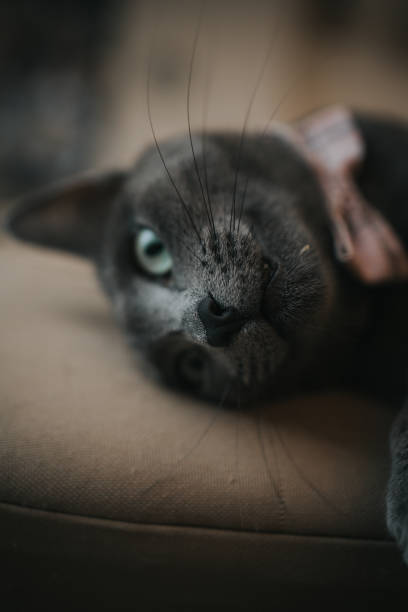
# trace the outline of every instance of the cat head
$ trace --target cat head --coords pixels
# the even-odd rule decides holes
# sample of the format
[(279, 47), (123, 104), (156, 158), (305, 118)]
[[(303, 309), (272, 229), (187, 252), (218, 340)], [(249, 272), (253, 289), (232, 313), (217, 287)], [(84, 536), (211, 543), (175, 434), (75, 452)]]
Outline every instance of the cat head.
[(99, 176), (90, 176), (27, 198), (13, 208), (7, 226), (19, 238), (39, 244), (69, 251), (92, 259), (97, 267), (99, 277), (130, 342), (153, 371), (165, 382), (212, 400), (257, 397), (267, 390), (277, 388), (288, 372), (293, 376), (307, 368), (336, 311), (336, 281), (331, 254), (331, 238), (322, 202), (322, 195), (313, 173), (292, 147), (278, 136), (248, 136), (241, 150), (238, 134), (212, 134), (176, 138), (146, 151), (132, 168)]

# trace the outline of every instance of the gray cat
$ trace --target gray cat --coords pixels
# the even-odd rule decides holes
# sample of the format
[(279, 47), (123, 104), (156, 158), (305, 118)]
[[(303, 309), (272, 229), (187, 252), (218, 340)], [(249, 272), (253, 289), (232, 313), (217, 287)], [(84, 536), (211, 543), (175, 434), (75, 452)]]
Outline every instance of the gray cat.
[[(364, 229), (369, 251), (360, 250), (362, 218), (335, 219), (327, 205), (330, 190), (320, 172), (296, 144), (279, 132), (248, 135), (243, 143), (239, 134), (214, 133), (189, 135), (152, 147), (127, 171), (87, 178), (25, 199), (11, 213), (7, 226), (19, 238), (91, 258), (97, 266), (98, 274), (129, 339), (151, 372), (163, 381), (213, 401), (249, 401), (290, 391), (341, 385), (383, 395), (390, 401), (402, 404), (406, 391), (408, 287), (406, 283), (408, 236), (408, 127), (398, 122), (355, 115), (354, 124), (364, 140), (365, 155), (353, 175), (357, 192), (371, 207)], [(402, 408), (391, 433), (392, 468), (387, 497), (387, 523), (408, 564), (408, 407)], [(373, 272), (369, 267), (376, 256), (369, 252), (373, 228), (384, 236), (385, 265), (383, 260)], [(347, 249), (354, 248), (354, 261)]]

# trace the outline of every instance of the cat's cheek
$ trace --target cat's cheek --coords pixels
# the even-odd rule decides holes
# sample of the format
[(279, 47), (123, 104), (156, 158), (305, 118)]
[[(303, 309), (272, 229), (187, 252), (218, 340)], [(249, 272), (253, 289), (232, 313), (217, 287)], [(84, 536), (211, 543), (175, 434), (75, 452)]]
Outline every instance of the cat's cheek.
[(124, 324), (125, 320), (126, 305), (126, 301), (125, 297), (122, 293), (118, 293), (118, 294), (114, 296), (112, 301), (113, 305), (114, 314), (116, 318), (120, 324)]
[(151, 344), (171, 333), (182, 331), (183, 325), (182, 321), (186, 308), (186, 297), (183, 292), (173, 290), (155, 283), (139, 279), (124, 291), (117, 293), (113, 300), (113, 307), (118, 320), (124, 326), (135, 347), (146, 348)]
[(199, 296), (195, 299), (192, 299), (183, 313), (182, 324), (182, 329), (188, 339), (189, 338), (193, 342), (201, 344), (207, 344), (206, 331), (198, 313), (198, 306), (203, 296)]

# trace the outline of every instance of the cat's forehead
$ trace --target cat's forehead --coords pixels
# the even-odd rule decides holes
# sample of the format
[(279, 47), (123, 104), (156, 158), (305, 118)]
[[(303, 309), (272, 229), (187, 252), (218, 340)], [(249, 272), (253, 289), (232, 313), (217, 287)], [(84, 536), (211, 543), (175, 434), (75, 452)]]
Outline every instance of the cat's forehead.
[(231, 189), (235, 184), (237, 172), (241, 180), (252, 173), (259, 177), (268, 178), (278, 185), (292, 184), (292, 178), (305, 170), (304, 162), (294, 146), (278, 132), (241, 134), (237, 132), (220, 132), (215, 131), (207, 133), (199, 132), (177, 136), (151, 146), (144, 151), (131, 169), (127, 189), (135, 194), (147, 192), (150, 188), (174, 191), (174, 182), (180, 191), (184, 188), (196, 190), (210, 178), (209, 187)]
[[(241, 201), (245, 200), (245, 212), (262, 209), (269, 216), (274, 215), (275, 203), (287, 205), (293, 197), (293, 186), (298, 178), (299, 166), (296, 154), (279, 137), (273, 136), (248, 135), (240, 152), (240, 135), (235, 133), (221, 133), (211, 132), (207, 134), (198, 133), (172, 138), (146, 150), (131, 169), (124, 188), (125, 195), (122, 201), (132, 210), (136, 220), (164, 231), (175, 224), (188, 225), (188, 218), (191, 214), (199, 227), (207, 224), (207, 202), (211, 201), (212, 213), (222, 223), (234, 205), (239, 207)], [(238, 166), (238, 152), (241, 153)]]
[[(127, 185), (128, 191), (135, 194), (146, 192), (151, 188), (159, 187), (173, 189), (172, 180), (185, 180), (187, 174), (195, 170), (195, 160), (203, 160), (203, 138), (198, 135), (192, 135), (191, 140), (187, 134), (161, 142), (158, 146), (153, 145), (147, 148), (136, 161), (131, 171)], [(215, 156), (219, 157), (222, 153), (217, 146), (217, 152), (212, 141), (208, 138), (206, 153), (207, 162)], [(203, 172), (203, 166), (199, 169)]]
[(208, 192), (211, 192), (212, 205), (215, 210), (221, 207), (225, 198), (217, 197), (216, 191), (230, 192), (233, 184), (233, 173), (229, 166), (228, 155), (209, 138), (205, 145), (205, 155), (202, 135), (193, 135), (191, 142), (188, 135), (160, 143), (160, 150), (153, 146), (146, 150), (131, 169), (124, 187), (122, 202), (132, 209), (135, 215), (154, 219), (158, 222), (163, 216), (169, 221), (169, 213), (182, 218), (186, 207), (196, 218), (205, 215), (205, 208), (203, 197), (208, 199)]

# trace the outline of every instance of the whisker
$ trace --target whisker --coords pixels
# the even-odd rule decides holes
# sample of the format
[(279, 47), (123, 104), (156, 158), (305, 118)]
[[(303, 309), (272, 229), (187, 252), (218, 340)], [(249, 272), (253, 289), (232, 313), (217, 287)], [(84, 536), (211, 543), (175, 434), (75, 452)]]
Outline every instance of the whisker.
[(282, 524), (287, 513), (286, 504), (282, 495), (281, 486), (278, 463), (275, 449), (273, 446), (274, 460), (277, 471), (277, 481), (274, 477), (270, 468), (268, 459), (267, 457), (265, 445), (262, 434), (262, 422), (260, 409), (257, 410), (257, 420), (256, 424), (257, 428), (257, 436), (262, 458), (269, 481), (279, 505), (279, 509), (280, 519)]
[[(261, 144), (267, 135), (270, 125), (275, 118), (284, 103), (292, 92), (295, 87), (299, 82), (296, 76), (290, 83), (279, 100), (277, 104), (274, 108), (261, 134), (260, 139)], [(250, 179), (247, 172), (247, 175), (242, 198), (241, 202), (238, 225), (238, 231), (240, 225), (245, 203), (249, 183)]]
[(185, 242), (181, 241), (180, 240), (181, 245), (202, 265), (205, 265), (205, 261), (200, 258)]
[(295, 87), (299, 84), (299, 78), (295, 77), (289, 84), (287, 88), (285, 89), (283, 94), (274, 108), (270, 116), (266, 125), (265, 126), (261, 136), (264, 138), (267, 134), (270, 125), (275, 118), (281, 107)]
[(295, 460), (286, 443), (283, 438), (282, 434), (277, 427), (273, 426), (274, 431), (277, 438), (288, 459), (291, 463), (300, 477), (309, 487), (326, 505), (337, 513), (347, 517), (349, 513), (340, 508), (315, 485), (306, 474), (301, 466)]
[(241, 485), (239, 477), (239, 442), (240, 424), (240, 420), (242, 416), (243, 409), (241, 403), (241, 399), (239, 383), (238, 382), (238, 386), (237, 409), (238, 407), (236, 422), (235, 450), (235, 476), (237, 484), (238, 490), (239, 515), (240, 517), (240, 528), (243, 529), (244, 527), (243, 513), (242, 500), (242, 492)]
[(236, 199), (239, 175), (243, 152), (246, 133), (251, 112), (268, 64), (273, 50), (278, 39), (280, 24), (280, 19), (277, 24), (273, 35), (257, 78), (244, 119), (243, 127), (241, 131), (237, 157), (237, 163), (234, 182), (232, 200), (230, 222), (230, 231), (235, 231), (236, 213)]
[[(209, 109), (210, 85), (210, 71), (208, 65), (207, 68), (205, 81), (204, 98), (203, 105), (202, 128), (202, 141), (203, 163), (204, 182), (206, 191), (207, 201), (208, 202), (211, 215), (214, 222), (210, 192), (208, 173), (207, 158), (207, 125)], [(215, 223), (214, 225), (214, 232), (215, 230)]]
[[(207, 424), (193, 444), (171, 467), (173, 474), (175, 469), (180, 467), (199, 447), (214, 425), (220, 414), (219, 410), (222, 408), (232, 388), (232, 384), (228, 383), (223, 390), (218, 404)], [(161, 483), (166, 482), (173, 476), (169, 473), (160, 477), (148, 486), (139, 492), (138, 497), (145, 495), (150, 492)], [(164, 500), (168, 495), (163, 498)]]
[(204, 208), (208, 219), (210, 231), (215, 240), (216, 237), (215, 227), (211, 208), (206, 199), (202, 180), (199, 169), (197, 158), (194, 147), (191, 126), (191, 101), (192, 79), (198, 45), (198, 42), (201, 30), (205, 5), (205, 1), (202, 2), (197, 24), (190, 63), (188, 78), (187, 95), (187, 116), (189, 140), (192, 154), (195, 171), (200, 187)]
[(155, 146), (170, 182), (174, 189), (179, 200), (183, 210), (187, 217), (190, 223), (192, 228), (196, 235), (204, 253), (205, 251), (205, 246), (189, 209), (176, 184), (165, 161), (163, 153), (159, 144), (151, 113), (151, 77), (152, 51), (149, 58), (148, 68), (146, 94), (146, 98), (148, 118), (150, 127), (154, 141)]
[(201, 259), (197, 254), (181, 237), (181, 235), (186, 236), (189, 238), (191, 236), (184, 230), (180, 229), (180, 235), (178, 238), (180, 245), (188, 251), (200, 264), (205, 265), (204, 260)]

